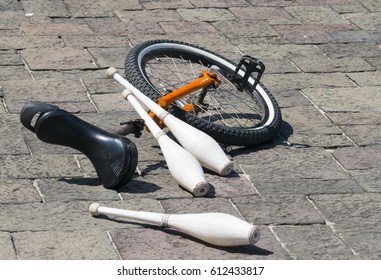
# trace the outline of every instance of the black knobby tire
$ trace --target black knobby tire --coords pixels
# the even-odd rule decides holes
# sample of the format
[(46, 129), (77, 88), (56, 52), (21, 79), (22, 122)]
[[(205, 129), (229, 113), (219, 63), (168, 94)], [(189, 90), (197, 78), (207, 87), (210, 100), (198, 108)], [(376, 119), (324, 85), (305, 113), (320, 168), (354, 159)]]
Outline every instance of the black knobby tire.
[[(220, 143), (242, 146), (258, 145), (269, 141), (277, 135), (282, 120), (279, 106), (270, 92), (263, 84), (259, 83), (254, 91), (246, 89), (239, 92), (229, 80), (229, 74), (233, 75), (236, 65), (227, 59), (209, 50), (187, 43), (169, 40), (153, 40), (144, 42), (132, 48), (125, 59), (125, 74), (128, 81), (145, 94), (156, 102), (160, 97), (197, 78), (201, 72), (197, 68), (209, 70), (211, 66), (227, 78), (222, 82), (225, 86), (219, 86), (215, 89), (209, 88), (206, 99), (210, 102), (208, 109), (200, 113), (186, 112), (180, 108), (191, 101), (187, 99), (197, 96), (199, 91), (176, 102), (167, 109), (177, 117), (208, 134)], [(248, 79), (249, 87), (254, 83), (254, 79)], [(224, 90), (228, 94), (223, 94)]]

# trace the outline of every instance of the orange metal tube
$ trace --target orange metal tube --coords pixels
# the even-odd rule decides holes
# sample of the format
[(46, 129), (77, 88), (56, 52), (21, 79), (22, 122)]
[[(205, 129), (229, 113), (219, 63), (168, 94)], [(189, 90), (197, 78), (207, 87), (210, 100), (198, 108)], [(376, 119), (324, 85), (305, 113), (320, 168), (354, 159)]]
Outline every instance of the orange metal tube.
[(166, 95), (165, 95), (158, 100), (158, 104), (163, 108), (165, 109), (173, 102), (187, 95), (188, 94), (205, 87), (216, 83), (218, 81), (213, 77), (211, 77), (211, 76), (207, 71), (203, 70), (202, 72), (202, 76), (198, 79), (182, 87), (177, 89), (170, 93)]

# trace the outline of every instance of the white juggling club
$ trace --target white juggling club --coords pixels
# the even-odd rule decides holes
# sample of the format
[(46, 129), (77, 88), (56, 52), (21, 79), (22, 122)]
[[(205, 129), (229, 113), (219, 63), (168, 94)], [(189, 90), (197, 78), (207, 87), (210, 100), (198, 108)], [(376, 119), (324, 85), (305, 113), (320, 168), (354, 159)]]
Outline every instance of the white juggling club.
[(101, 206), (97, 203), (91, 203), (89, 211), (93, 216), (104, 215), (111, 215), (120, 216), (159, 226), (171, 228), (211, 244), (219, 246), (236, 246), (254, 244), (260, 239), (260, 232), (257, 227), (243, 220), (231, 215), (223, 213), (209, 213), (187, 214), (169, 214), (127, 210), (112, 208)]
[(107, 70), (107, 76), (111, 78), (112, 77), (120, 83), (126, 88), (131, 90), (135, 96), (159, 118), (163, 121), (168, 128), (184, 148), (194, 155), (204, 167), (221, 175), (228, 175), (233, 169), (233, 163), (227, 156), (217, 142), (211, 137), (205, 133), (182, 121), (169, 113), (141, 92), (119, 74), (115, 68), (112, 67)]
[(169, 170), (171, 174), (178, 183), (197, 197), (206, 195), (209, 189), (209, 185), (206, 181), (204, 173), (200, 164), (194, 156), (179, 145), (165, 134), (149, 115), (132, 94), (131, 90), (125, 89), (122, 94), (124, 98), (128, 100), (140, 116), (145, 122), (145, 123), (150, 130), (152, 134), (156, 139), (161, 149)]

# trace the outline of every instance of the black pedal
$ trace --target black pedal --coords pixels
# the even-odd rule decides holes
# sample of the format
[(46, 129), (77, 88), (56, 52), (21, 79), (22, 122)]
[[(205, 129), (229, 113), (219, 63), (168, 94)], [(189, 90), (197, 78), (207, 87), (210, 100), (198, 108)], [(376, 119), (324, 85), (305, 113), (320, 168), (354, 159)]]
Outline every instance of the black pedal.
[(138, 153), (135, 144), (125, 137), (110, 133), (82, 120), (74, 115), (53, 105), (40, 102), (28, 102), (22, 109), (20, 116), (21, 123), (27, 128), (35, 133), (40, 140), (47, 143), (65, 146), (73, 148), (81, 152), (87, 156), (92, 163), (102, 184), (106, 188), (116, 188), (125, 184), (131, 180), (136, 169), (138, 158)]
[[(248, 89), (253, 91), (256, 87), (260, 80), (265, 70), (265, 65), (259, 60), (255, 58), (248, 55), (243, 55), (237, 67), (236, 68), (231, 80), (231, 82), (235, 84), (239, 90)], [(248, 80), (250, 77), (254, 79), (254, 83), (252, 86), (248, 86)], [(239, 75), (238, 74), (241, 69), (245, 73), (243, 77)], [(255, 77), (251, 77), (253, 73), (256, 73)]]
[(132, 133), (137, 138), (141, 138), (139, 137), (143, 134), (142, 133), (141, 131), (144, 129), (145, 125), (145, 121), (142, 119), (134, 119), (136, 120), (132, 120), (120, 123), (123, 127), (116, 132), (116, 134), (123, 136), (125, 136)]

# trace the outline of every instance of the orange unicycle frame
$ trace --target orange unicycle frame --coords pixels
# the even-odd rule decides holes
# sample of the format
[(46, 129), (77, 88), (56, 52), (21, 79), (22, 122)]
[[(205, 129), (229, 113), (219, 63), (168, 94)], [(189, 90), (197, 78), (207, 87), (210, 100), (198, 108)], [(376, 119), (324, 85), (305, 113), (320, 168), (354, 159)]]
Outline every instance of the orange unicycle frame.
[[(199, 78), (182, 87), (179, 88), (170, 93), (165, 95), (158, 99), (158, 105), (165, 109), (172, 103), (181, 98), (196, 91), (204, 88), (211, 85), (215, 85), (220, 83), (216, 74), (214, 73), (210, 73), (204, 69)], [(195, 111), (195, 107), (191, 102), (182, 107), (183, 110), (187, 112)], [(150, 111), (149, 114), (161, 128), (164, 124), (154, 113)]]

